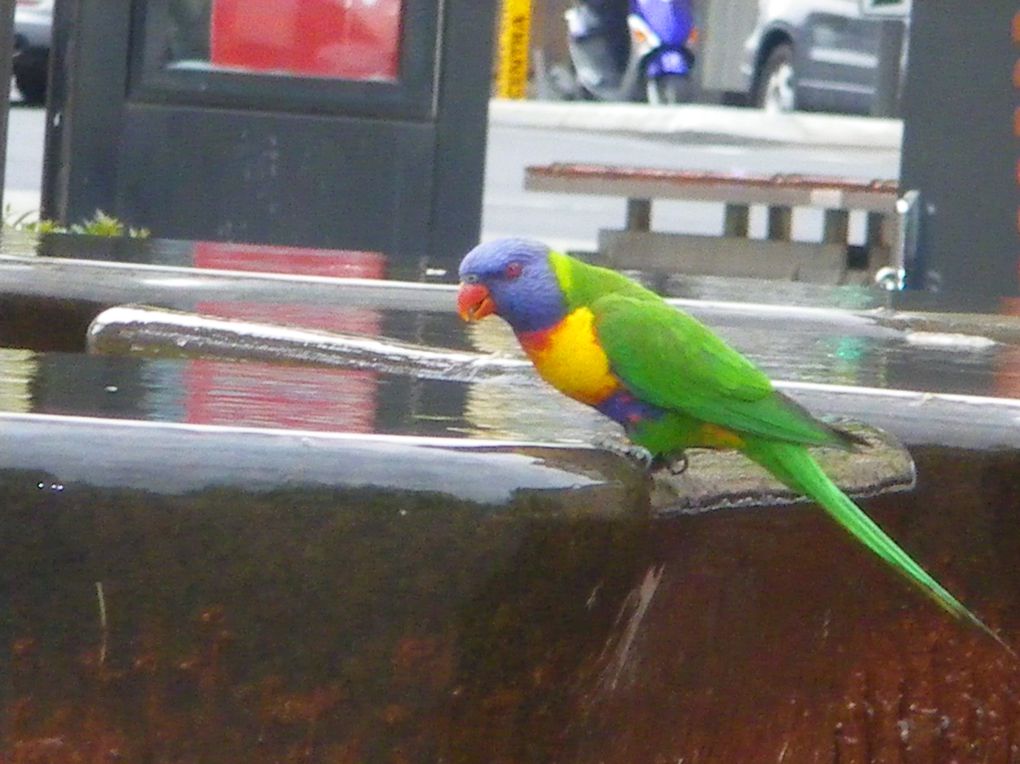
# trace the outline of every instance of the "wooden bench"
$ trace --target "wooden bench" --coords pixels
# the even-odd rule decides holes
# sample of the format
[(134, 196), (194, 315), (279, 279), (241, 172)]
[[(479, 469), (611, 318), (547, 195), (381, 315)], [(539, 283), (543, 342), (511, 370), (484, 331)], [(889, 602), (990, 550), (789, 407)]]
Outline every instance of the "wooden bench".
[[(597, 247), (612, 266), (653, 271), (798, 280), (820, 283), (870, 282), (876, 272), (890, 264), (899, 226), (897, 213), (898, 183), (892, 180), (863, 181), (804, 175), (747, 175), (579, 164), (555, 164), (526, 167), (525, 189), (538, 191), (623, 197), (627, 202), (625, 230), (600, 230)], [(651, 206), (655, 199), (714, 201), (725, 205), (723, 228), (718, 237), (651, 231)], [(823, 237), (820, 242), (795, 242), (791, 240), (793, 210), (799, 206), (824, 209)], [(748, 238), (750, 206), (763, 204), (767, 209), (766, 239)], [(866, 241), (855, 247), (848, 242), (850, 212), (859, 210), (867, 214)]]

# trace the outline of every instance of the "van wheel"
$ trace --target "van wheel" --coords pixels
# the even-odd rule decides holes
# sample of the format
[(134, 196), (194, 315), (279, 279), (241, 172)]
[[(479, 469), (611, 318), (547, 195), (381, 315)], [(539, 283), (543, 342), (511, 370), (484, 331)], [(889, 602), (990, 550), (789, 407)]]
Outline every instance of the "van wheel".
[(781, 43), (770, 51), (757, 77), (753, 101), (754, 105), (768, 112), (785, 113), (795, 111), (796, 104), (795, 78), (793, 48), (789, 43)]

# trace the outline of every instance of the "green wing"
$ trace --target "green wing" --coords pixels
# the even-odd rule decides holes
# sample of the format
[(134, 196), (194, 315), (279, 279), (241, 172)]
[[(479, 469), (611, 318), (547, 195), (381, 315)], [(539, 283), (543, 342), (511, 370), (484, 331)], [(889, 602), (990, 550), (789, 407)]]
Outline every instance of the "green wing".
[(620, 294), (608, 294), (592, 302), (596, 331), (614, 372), (637, 397), (662, 408), (679, 411), (695, 418), (739, 432), (789, 442), (810, 445), (848, 446), (848, 440), (842, 434), (814, 418), (800, 406), (776, 391), (766, 375), (697, 320), (659, 300), (642, 299)]

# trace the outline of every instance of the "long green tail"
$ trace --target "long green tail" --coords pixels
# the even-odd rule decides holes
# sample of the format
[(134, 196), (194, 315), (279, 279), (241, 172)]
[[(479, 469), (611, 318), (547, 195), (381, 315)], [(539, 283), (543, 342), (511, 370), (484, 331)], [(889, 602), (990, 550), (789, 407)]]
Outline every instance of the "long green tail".
[(975, 626), (990, 636), (1016, 658), (1015, 651), (916, 562), (845, 494), (832, 482), (805, 447), (793, 444), (748, 439), (745, 454), (765, 468), (789, 487), (812, 498), (838, 523), (864, 545), (921, 589), (942, 608), (955, 617)]

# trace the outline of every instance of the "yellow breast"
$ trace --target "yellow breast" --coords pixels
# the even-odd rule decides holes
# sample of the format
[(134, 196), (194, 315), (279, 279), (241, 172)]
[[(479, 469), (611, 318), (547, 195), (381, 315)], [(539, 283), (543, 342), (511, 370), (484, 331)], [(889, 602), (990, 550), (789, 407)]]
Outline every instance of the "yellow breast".
[(560, 323), (550, 329), (518, 336), (523, 348), (542, 377), (564, 394), (589, 405), (597, 405), (618, 389), (619, 382), (610, 370), (609, 360), (598, 343), (593, 326), (594, 316), (588, 308), (580, 308), (567, 315)]

